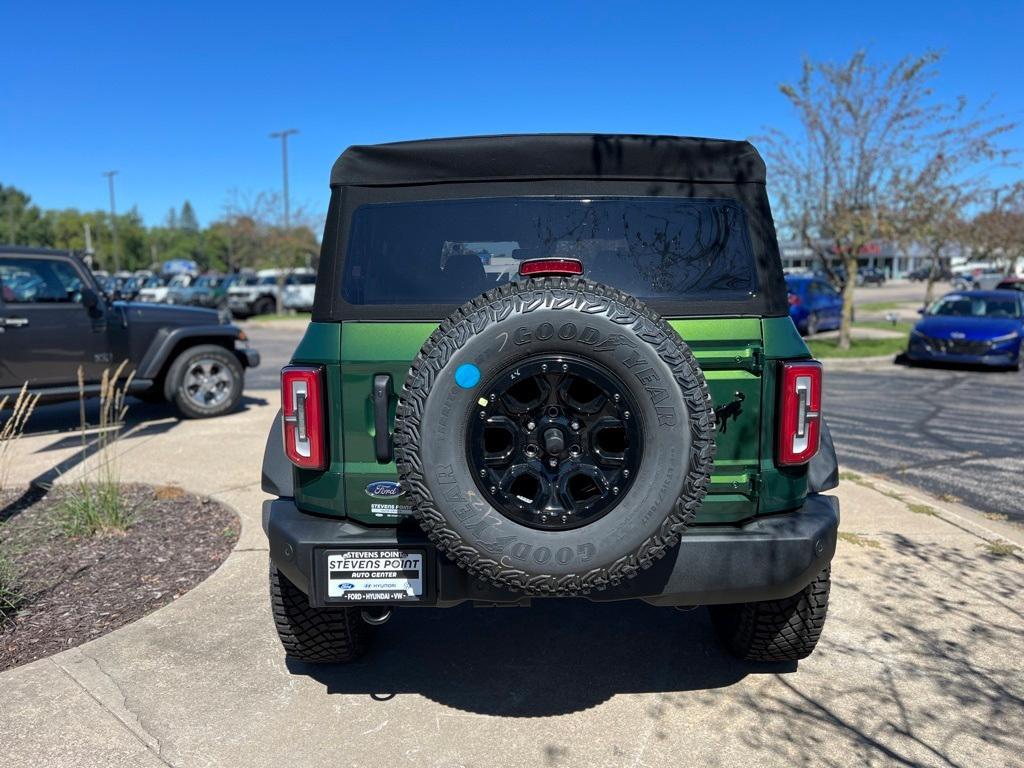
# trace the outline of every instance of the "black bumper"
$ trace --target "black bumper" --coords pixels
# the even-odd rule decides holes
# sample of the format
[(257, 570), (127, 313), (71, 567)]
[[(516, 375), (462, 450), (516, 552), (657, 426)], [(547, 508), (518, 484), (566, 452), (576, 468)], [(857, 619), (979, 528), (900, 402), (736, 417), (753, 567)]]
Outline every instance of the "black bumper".
[[(795, 594), (812, 581), (830, 561), (835, 552), (839, 513), (837, 498), (813, 493), (797, 511), (760, 518), (739, 526), (702, 526), (689, 529), (676, 549), (646, 571), (620, 585), (586, 596), (593, 601), (640, 599), (655, 605), (692, 605), (732, 603), (776, 599)], [(523, 595), (482, 582), (436, 551), (422, 531), (411, 520), (396, 528), (379, 528), (300, 512), (289, 497), (263, 502), (263, 527), (269, 538), (271, 560), (285, 576), (309, 596), (312, 606), (326, 606), (323, 575), (316, 571), (319, 551), (336, 547), (417, 549), (425, 551), (425, 590), (421, 601), (402, 605), (449, 607), (468, 600), (486, 603), (518, 603), (526, 599)]]

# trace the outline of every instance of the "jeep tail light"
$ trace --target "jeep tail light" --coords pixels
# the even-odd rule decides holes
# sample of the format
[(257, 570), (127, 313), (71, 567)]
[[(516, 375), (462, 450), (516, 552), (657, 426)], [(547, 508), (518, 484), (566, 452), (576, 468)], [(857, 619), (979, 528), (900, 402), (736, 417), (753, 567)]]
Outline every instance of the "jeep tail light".
[(815, 361), (782, 363), (780, 370), (780, 388), (778, 440), (776, 460), (780, 466), (792, 466), (806, 464), (818, 452), (821, 423), (822, 381), (822, 365)]
[(281, 376), (283, 437), (286, 456), (295, 465), (301, 468), (319, 470), (326, 469), (326, 431), (323, 395), (323, 368), (310, 366), (288, 366), (282, 369)]
[(522, 261), (519, 266), (519, 273), (520, 277), (568, 276), (583, 275), (583, 263), (579, 259), (565, 258), (539, 258)]

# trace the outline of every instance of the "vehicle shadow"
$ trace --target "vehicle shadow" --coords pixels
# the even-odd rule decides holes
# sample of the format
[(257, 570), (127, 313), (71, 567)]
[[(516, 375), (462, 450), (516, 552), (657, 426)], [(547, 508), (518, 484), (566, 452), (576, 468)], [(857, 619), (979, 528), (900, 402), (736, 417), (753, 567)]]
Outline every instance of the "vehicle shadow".
[[(26, 437), (51, 433), (65, 436), (38, 449), (36, 453), (68, 447), (80, 444), (81, 419), (80, 404), (76, 401), (40, 405), (34, 410), (24, 433)], [(130, 396), (127, 401), (128, 408), (123, 433), (126, 438), (165, 432), (183, 420), (173, 405), (167, 402), (151, 403)], [(85, 419), (88, 426), (96, 425), (99, 421), (99, 398), (91, 397), (85, 402)], [(266, 398), (243, 395), (235, 413), (243, 412), (253, 407), (268, 405)], [(70, 433), (74, 433), (71, 438), (65, 437)]]
[[(733, 660), (715, 646), (706, 610), (684, 614), (631, 602), (600, 604), (577, 600), (535, 600), (531, 609), (404, 610), (379, 629), (378, 644), (365, 660), (349, 666), (320, 666), (289, 662), (288, 669), (322, 683), (329, 693), (365, 695), (379, 701), (410, 692), (444, 705), (479, 714), (510, 717), (539, 717), (587, 710), (621, 693), (658, 694), (626, 727), (641, 733), (648, 729), (668, 746), (688, 743), (676, 728), (698, 717), (703, 733), (736, 739), (741, 748), (783, 765), (961, 765), (1018, 765), (1024, 717), (1020, 648), (1024, 635), (1024, 613), (1019, 598), (1024, 582), (1020, 555), (997, 555), (978, 542), (919, 541), (898, 533), (873, 536), (877, 546), (839, 552), (833, 574), (833, 603), (823, 642), (799, 675), (795, 665), (751, 665)], [(573, 747), (574, 730), (569, 726), (562, 740), (543, 745), (550, 754), (564, 754)], [(755, 684), (732, 685), (756, 674)]]
[[(81, 430), (81, 412), (77, 401), (39, 406), (34, 410), (24, 433), (25, 437), (53, 435), (54, 439), (36, 448), (34, 454), (77, 449), (31, 479), (21, 495), (0, 508), (0, 523), (10, 519), (40, 500), (50, 491), (57, 479), (85, 461), (99, 449), (99, 441), (96, 431), (90, 431), (90, 426), (99, 423), (99, 404), (96, 398), (86, 400), (85, 417), (87, 427), (84, 436)], [(131, 398), (119, 439), (129, 442), (140, 437), (150, 437), (166, 433), (174, 429), (182, 420), (175, 408), (169, 403), (149, 403)], [(243, 412), (249, 408), (268, 405), (267, 399), (244, 395), (235, 413)]]
[(907, 368), (913, 368), (939, 370), (947, 370), (996, 374), (1015, 374), (1020, 372), (1013, 366), (999, 366), (939, 361), (933, 361), (911, 360), (903, 353), (894, 358), (894, 364), (903, 366)]
[(480, 714), (510, 717), (537, 717), (571, 713), (594, 707), (617, 694), (703, 690), (730, 686), (749, 674), (795, 671), (796, 664), (755, 664), (740, 662), (719, 650), (705, 609), (682, 613), (633, 601), (595, 603), (582, 599), (539, 599), (529, 609), (507, 608), (478, 609), (467, 604), (447, 610), (398, 609), (388, 623), (378, 628), (375, 646), (365, 660), (349, 665), (317, 665), (288, 661), (291, 673), (305, 675), (325, 685), (328, 693), (365, 694), (382, 701), (401, 693), (417, 693), (444, 705)]

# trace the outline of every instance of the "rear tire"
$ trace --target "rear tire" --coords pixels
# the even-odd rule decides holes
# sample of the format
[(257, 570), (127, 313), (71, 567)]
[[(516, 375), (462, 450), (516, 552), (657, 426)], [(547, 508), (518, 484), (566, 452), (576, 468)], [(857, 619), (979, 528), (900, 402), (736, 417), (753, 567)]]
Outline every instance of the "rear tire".
[(783, 599), (709, 607), (712, 622), (720, 641), (734, 655), (746, 661), (767, 662), (796, 661), (808, 657), (813, 651), (821, 635), (827, 612), (830, 587), (830, 568), (826, 567), (809, 585), (795, 595)]
[(316, 609), (310, 606), (306, 596), (271, 563), (270, 568), (270, 592), (272, 612), (278, 635), (288, 657), (300, 661), (311, 663), (346, 663), (356, 660), (368, 649), (371, 637), (371, 629), (361, 618), (359, 608)]
[(806, 336), (814, 336), (819, 332), (820, 322), (817, 313), (813, 313), (808, 316), (806, 324), (805, 333)]

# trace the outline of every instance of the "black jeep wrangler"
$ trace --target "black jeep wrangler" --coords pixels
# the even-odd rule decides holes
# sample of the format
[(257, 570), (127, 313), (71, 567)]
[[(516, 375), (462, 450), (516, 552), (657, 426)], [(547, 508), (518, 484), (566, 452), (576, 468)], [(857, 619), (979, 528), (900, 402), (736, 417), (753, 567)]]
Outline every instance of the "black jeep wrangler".
[(76, 254), (64, 251), (0, 246), (0, 396), (17, 392), (25, 383), (47, 403), (79, 397), (78, 368), (83, 370), (86, 394), (97, 393), (103, 372), (128, 360), (128, 370), (136, 371), (129, 392), (144, 399), (172, 401), (186, 418), (218, 416), (235, 408), (242, 396), (245, 368), (259, 365), (259, 356), (240, 329), (223, 321), (216, 311), (166, 305), (113, 301), (102, 292), (90, 270)]
[(825, 619), (839, 514), (836, 498), (820, 494), (837, 484), (838, 470), (822, 416), (822, 373), (791, 321), (761, 157), (749, 143), (660, 136), (542, 135), (467, 138), (352, 147), (336, 162), (311, 322), (282, 377), (282, 414), (268, 441), (263, 473), (265, 529), (270, 540), (270, 588), (274, 619), (288, 656), (307, 661), (345, 662), (362, 653), (373, 632), (397, 607), (524, 604), (535, 598), (582, 596), (595, 601), (639, 599), (658, 606), (707, 606), (725, 645), (742, 658), (771, 661), (802, 659), (814, 649)]

